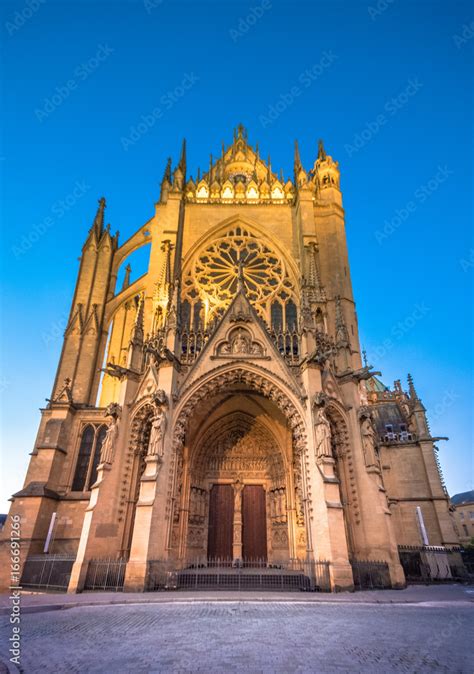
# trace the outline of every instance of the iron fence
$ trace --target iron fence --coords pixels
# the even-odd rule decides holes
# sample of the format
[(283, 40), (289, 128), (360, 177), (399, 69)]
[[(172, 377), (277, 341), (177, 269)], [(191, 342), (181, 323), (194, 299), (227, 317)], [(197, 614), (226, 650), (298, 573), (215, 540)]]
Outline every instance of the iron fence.
[(123, 559), (94, 559), (89, 561), (86, 576), (84, 587), (85, 590), (99, 590), (122, 591), (124, 583), (127, 560)]
[(390, 576), (388, 563), (383, 561), (363, 560), (357, 560), (353, 559), (351, 562), (355, 590), (378, 589), (388, 589), (392, 587)]
[(72, 569), (76, 557), (72, 555), (48, 554), (39, 554), (30, 556), (26, 560), (23, 569), (20, 583), (22, 588), (46, 590), (66, 591), (68, 587)]
[(404, 571), (407, 583), (437, 583), (468, 580), (469, 572), (466, 566), (460, 549), (448, 549), (441, 546), (399, 546), (399, 558)]
[(330, 591), (329, 561), (315, 561), (292, 560), (282, 563), (270, 563), (265, 560), (256, 560), (240, 562), (230, 559), (197, 559), (186, 562), (155, 560), (148, 562), (146, 589), (150, 591), (175, 589), (180, 590), (237, 590)]

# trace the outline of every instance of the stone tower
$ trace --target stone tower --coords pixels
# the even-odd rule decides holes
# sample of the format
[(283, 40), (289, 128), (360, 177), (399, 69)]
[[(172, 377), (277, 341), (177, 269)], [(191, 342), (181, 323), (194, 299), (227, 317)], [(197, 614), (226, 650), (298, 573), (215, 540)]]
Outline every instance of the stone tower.
[[(187, 175), (185, 142), (176, 168), (168, 159), (153, 217), (121, 246), (105, 227), (103, 198), (83, 248), (78, 278), (51, 400), (44, 411), (23, 490), (13, 496), (11, 513), (21, 518), (22, 561), (41, 552), (54, 521), (52, 552), (74, 555), (69, 591), (82, 590), (90, 560), (112, 557), (126, 560), (125, 589), (145, 589), (150, 563), (158, 562), (181, 568), (216, 557), (234, 564), (286, 565), (293, 560), (328, 561), (332, 590), (353, 588), (353, 560), (377, 560), (387, 563), (392, 586), (404, 585), (399, 545), (420, 545), (420, 511), (431, 545), (451, 547), (458, 544), (423, 405), (410, 379), (408, 393), (397, 382), (391, 392), (361, 360), (356, 311), (351, 283), (338, 165), (320, 143), (312, 169), (304, 169), (296, 143), (293, 179), (285, 179), (249, 144), (245, 128), (239, 125), (232, 140), (196, 179)], [(116, 288), (118, 274), (131, 252), (151, 243), (148, 272), (131, 283), (129, 266), (122, 285)]]

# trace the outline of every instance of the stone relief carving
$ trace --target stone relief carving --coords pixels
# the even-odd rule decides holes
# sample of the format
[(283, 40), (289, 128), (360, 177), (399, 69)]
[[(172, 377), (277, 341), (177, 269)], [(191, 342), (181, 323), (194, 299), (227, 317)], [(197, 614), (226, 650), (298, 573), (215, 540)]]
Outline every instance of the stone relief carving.
[(252, 335), (247, 330), (239, 329), (231, 333), (229, 340), (218, 346), (216, 353), (219, 356), (240, 356), (245, 355), (264, 356), (264, 351), (262, 345), (252, 339)]

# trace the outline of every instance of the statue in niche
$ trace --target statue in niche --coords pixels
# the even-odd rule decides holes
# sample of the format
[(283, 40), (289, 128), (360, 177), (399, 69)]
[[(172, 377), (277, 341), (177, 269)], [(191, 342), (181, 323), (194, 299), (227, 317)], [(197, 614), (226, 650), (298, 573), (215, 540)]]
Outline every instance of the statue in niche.
[(112, 420), (107, 430), (101, 449), (100, 462), (103, 463), (111, 464), (114, 458), (115, 446), (119, 432), (119, 428), (121, 409), (120, 405), (112, 402), (106, 409), (105, 414), (107, 417), (111, 417)]
[(164, 451), (163, 444), (164, 446), (164, 436), (166, 428), (166, 414), (163, 407), (159, 406), (152, 418), (152, 423), (148, 448), (147, 456), (154, 456), (163, 457)]
[(366, 466), (373, 466), (377, 464), (375, 448), (375, 432), (370, 418), (366, 417), (361, 424), (361, 431), (364, 455)]
[(328, 457), (332, 458), (331, 435), (331, 429), (330, 424), (322, 408), (319, 408), (316, 415), (316, 457), (318, 458)]
[(240, 331), (235, 338), (232, 343), (232, 354), (241, 354), (248, 353), (248, 344), (246, 339)]

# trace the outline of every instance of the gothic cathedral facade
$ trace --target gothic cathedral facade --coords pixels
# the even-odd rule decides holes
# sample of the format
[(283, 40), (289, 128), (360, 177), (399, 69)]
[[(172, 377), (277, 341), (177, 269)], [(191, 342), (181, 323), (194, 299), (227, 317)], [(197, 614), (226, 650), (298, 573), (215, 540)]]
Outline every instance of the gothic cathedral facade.
[[(78, 278), (53, 391), (42, 418), (23, 489), (12, 497), (11, 513), (21, 518), (22, 559), (41, 553), (54, 515), (54, 552), (74, 555), (69, 591), (83, 589), (89, 560), (110, 557), (126, 559), (125, 590), (144, 590), (150, 561), (161, 560), (180, 567), (217, 558), (251, 565), (253, 559), (275, 566), (295, 559), (328, 561), (332, 590), (353, 588), (352, 559), (386, 561), (393, 588), (405, 583), (398, 546), (429, 544), (449, 548), (459, 545), (424, 408), (409, 376), (407, 392), (398, 380), (390, 390), (361, 358), (356, 310), (352, 291), (338, 165), (320, 143), (313, 168), (306, 172), (295, 147), (294, 180), (284, 180), (248, 141), (244, 127), (237, 127), (232, 141), (198, 178), (187, 177), (185, 143), (176, 168), (168, 162), (153, 217), (122, 245), (104, 224), (105, 199), (101, 201), (82, 251)], [(149, 271), (131, 283), (129, 266), (119, 289), (116, 276), (131, 253), (150, 243)]]

